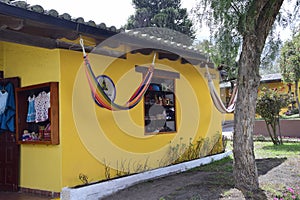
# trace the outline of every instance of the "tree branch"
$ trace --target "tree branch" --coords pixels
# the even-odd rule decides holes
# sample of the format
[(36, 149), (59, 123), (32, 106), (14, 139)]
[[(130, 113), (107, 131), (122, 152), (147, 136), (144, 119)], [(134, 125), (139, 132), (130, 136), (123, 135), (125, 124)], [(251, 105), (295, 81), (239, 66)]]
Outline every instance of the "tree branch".
[(238, 8), (237, 7), (234, 3), (235, 2), (231, 2), (231, 6), (239, 17), (240, 16), (242, 15)]

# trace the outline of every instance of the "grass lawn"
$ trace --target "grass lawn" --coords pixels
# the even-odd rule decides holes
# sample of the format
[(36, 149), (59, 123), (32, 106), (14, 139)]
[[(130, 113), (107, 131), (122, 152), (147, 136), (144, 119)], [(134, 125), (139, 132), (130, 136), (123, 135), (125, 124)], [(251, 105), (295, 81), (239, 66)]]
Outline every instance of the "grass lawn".
[[(285, 143), (282, 145), (275, 145), (274, 146), (272, 142), (265, 142), (256, 141), (254, 144), (255, 157), (259, 159), (276, 158), (287, 158), (291, 157), (298, 156), (300, 155), (300, 143), (298, 142), (289, 143)], [(197, 170), (210, 171), (210, 170), (214, 171), (218, 171), (220, 170), (229, 172), (233, 169), (231, 165), (225, 165), (225, 164), (233, 161), (233, 155), (218, 161), (216, 161), (210, 164), (198, 167)], [(227, 149), (232, 150), (232, 141), (231, 141), (226, 145), (229, 145)]]
[[(300, 155), (300, 142), (296, 142), (290, 143), (287, 142), (282, 145), (275, 145), (271, 142), (254, 141), (254, 148), (257, 166), (260, 179), (260, 186), (263, 191), (267, 194), (268, 199), (273, 199), (273, 197), (283, 195), (287, 187), (297, 187), (292, 184), (300, 180), (299, 165), (291, 160), (299, 159)], [(233, 180), (233, 156), (231, 156), (226, 158), (219, 161), (214, 162), (209, 165), (201, 166), (193, 170), (197, 170), (205, 172), (218, 173), (228, 173), (232, 175), (224, 179), (215, 175), (218, 179), (219, 187), (226, 186), (229, 184), (224, 180)], [(232, 194), (237, 191), (228, 190), (228, 191), (223, 192), (223, 199), (229, 199), (233, 198), (237, 194)], [(232, 141), (227, 143), (228, 149), (232, 149)]]
[(255, 154), (256, 158), (267, 158), (286, 157), (291, 157), (295, 156), (300, 155), (300, 143), (287, 143), (287, 142), (282, 145), (273, 145), (273, 143), (271, 142), (255, 142), (254, 145), (255, 150)]

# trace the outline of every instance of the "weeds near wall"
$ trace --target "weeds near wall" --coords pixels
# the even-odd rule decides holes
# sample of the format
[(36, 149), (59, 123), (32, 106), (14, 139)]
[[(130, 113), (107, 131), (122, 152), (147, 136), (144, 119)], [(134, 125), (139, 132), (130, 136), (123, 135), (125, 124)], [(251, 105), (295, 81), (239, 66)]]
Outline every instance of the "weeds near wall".
[(85, 185), (89, 184), (89, 180), (87, 179), (89, 179), (87, 175), (82, 173), (80, 173), (78, 178), (79, 178), (81, 182)]
[(133, 169), (135, 173), (139, 173), (144, 172), (150, 170), (149, 166), (148, 165), (149, 156), (145, 161), (144, 163), (134, 163), (133, 165)]
[(222, 152), (225, 152), (227, 147), (228, 141), (227, 137), (223, 135), (222, 136)]
[[(213, 137), (209, 138), (210, 137), (204, 138), (200, 138), (193, 142), (191, 137), (188, 144), (186, 144), (182, 143), (182, 138), (180, 138), (180, 143), (175, 145), (176, 146), (170, 146), (168, 151), (166, 155), (163, 159), (159, 161), (159, 166), (161, 167), (169, 165), (171, 162), (171, 165), (181, 163), (187, 161), (188, 161), (215, 154), (221, 151), (225, 151), (227, 140), (223, 139), (218, 131)], [(222, 144), (222, 147), (219, 145)]]
[[(209, 155), (213, 155), (217, 153), (218, 151), (219, 153), (220, 148), (220, 144), (224, 143), (223, 142), (223, 138), (221, 137), (221, 133), (220, 135), (218, 131), (217, 134), (215, 136), (214, 135), (210, 144), (213, 144), (209, 153), (207, 154)], [(223, 152), (223, 149), (222, 150)]]
[(107, 164), (105, 159), (103, 160), (105, 175), (105, 177), (107, 180), (111, 178), (111, 171), (110, 170), (111, 168), (109, 163), (108, 162)]
[[(117, 162), (116, 177), (119, 177), (129, 175), (131, 173), (130, 169), (131, 163), (129, 160), (128, 163), (126, 160), (122, 160), (121, 162), (120, 160), (120, 164), (118, 160)], [(125, 163), (127, 162), (127, 164)]]
[(105, 161), (105, 159), (103, 160), (105, 175), (105, 180), (109, 180), (113, 178), (122, 177), (130, 175), (130, 174), (139, 173), (150, 170), (150, 166), (149, 168), (148, 163), (149, 158), (147, 158), (144, 163), (135, 162), (133, 163), (130, 161), (125, 160), (117, 161), (117, 167), (115, 170), (115, 176), (112, 177), (110, 164)]
[[(160, 160), (158, 160), (159, 167), (164, 167), (170, 165), (176, 164), (192, 160), (202, 157), (214, 154), (223, 150), (226, 148), (227, 140), (218, 133), (212, 137), (200, 138), (194, 141), (190, 137), (188, 144), (183, 143), (183, 138), (180, 138), (180, 142), (174, 146), (170, 145), (168, 150), (165, 156)], [(112, 173), (110, 163), (107, 163), (105, 159), (103, 159), (104, 171), (105, 176), (105, 180), (109, 180), (113, 178), (127, 176), (131, 174), (144, 172), (150, 170), (150, 168), (148, 165), (149, 157), (143, 162), (135, 162), (133, 163), (129, 160), (125, 160), (117, 161), (116, 166), (115, 173), (113, 176)], [(85, 185), (89, 184), (88, 176), (80, 172), (79, 178), (82, 182)], [(221, 148), (220, 144), (224, 144)]]
[[(200, 138), (193, 142), (191, 137), (188, 144), (183, 143), (183, 138), (180, 138), (179, 143), (174, 146), (170, 145), (168, 151), (164, 157), (160, 160), (158, 160), (159, 166), (160, 167), (176, 164), (196, 159), (206, 156), (214, 154), (220, 151), (220, 144), (223, 144), (224, 151), (226, 146), (227, 141), (223, 140), (218, 131), (217, 134), (210, 138)], [(131, 174), (144, 172), (150, 170), (148, 163), (149, 157), (143, 163), (139, 162), (135, 162), (133, 163), (129, 160), (125, 160), (117, 161), (117, 165), (115, 177), (121, 177), (126, 176)], [(111, 168), (109, 163), (106, 163), (105, 158), (103, 161), (105, 173), (105, 179), (108, 180), (112, 178), (111, 173)]]

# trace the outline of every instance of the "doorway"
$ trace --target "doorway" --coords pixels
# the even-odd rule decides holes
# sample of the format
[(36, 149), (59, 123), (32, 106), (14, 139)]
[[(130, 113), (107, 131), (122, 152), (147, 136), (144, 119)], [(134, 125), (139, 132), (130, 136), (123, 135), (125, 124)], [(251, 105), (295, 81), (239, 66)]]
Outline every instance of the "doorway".
[[(17, 142), (16, 134), (17, 133), (6, 130), (1, 129), (0, 134), (0, 191), (7, 191), (14, 192), (18, 191), (19, 183), (20, 163), (19, 165), (20, 155), (20, 148)], [(14, 88), (20, 87), (20, 80), (17, 76), (16, 78), (10, 78), (0, 79), (0, 81), (1, 89), (10, 83), (15, 87), (12, 88), (16, 89)], [(15, 119), (14, 122), (14, 126), (15, 128), (16, 121)]]

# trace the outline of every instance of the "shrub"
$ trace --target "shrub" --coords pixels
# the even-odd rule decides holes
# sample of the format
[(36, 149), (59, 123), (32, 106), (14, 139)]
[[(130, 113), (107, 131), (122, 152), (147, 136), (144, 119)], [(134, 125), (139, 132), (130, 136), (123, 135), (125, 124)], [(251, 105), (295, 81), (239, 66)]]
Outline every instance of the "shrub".
[[(284, 95), (280, 93), (282, 89), (273, 88), (275, 89), (263, 88), (260, 93), (258, 97), (257, 102), (256, 113), (260, 115), (264, 120), (266, 123), (267, 129), (272, 141), (275, 145), (280, 144), (282, 144), (282, 141), (279, 124), (279, 114), (282, 108), (286, 107), (289, 104), (290, 98), (288, 95)], [(279, 136), (278, 137), (277, 132), (279, 132)]]

